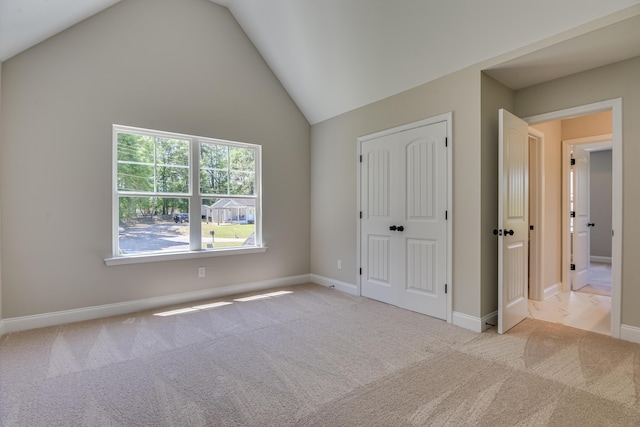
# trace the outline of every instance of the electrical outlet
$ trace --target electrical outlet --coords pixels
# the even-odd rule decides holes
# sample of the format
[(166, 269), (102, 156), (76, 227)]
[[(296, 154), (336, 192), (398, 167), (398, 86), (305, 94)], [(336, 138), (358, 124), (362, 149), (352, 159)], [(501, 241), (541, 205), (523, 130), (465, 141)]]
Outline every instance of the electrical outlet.
[(339, 271), (342, 267), (342, 263), (341, 260), (337, 260), (337, 268)]
[(199, 267), (198, 270), (198, 277), (200, 278), (204, 278), (205, 276), (205, 267)]

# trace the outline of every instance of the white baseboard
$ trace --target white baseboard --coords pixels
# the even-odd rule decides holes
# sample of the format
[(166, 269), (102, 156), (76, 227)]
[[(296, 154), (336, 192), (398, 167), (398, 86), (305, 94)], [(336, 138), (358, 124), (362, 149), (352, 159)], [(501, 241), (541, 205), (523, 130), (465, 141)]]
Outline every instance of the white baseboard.
[(0, 334), (52, 326), (63, 324), (131, 313), (177, 304), (249, 292), (265, 290), (279, 287), (302, 284), (311, 282), (309, 274), (293, 276), (235, 285), (190, 292), (103, 305), (21, 317), (4, 319), (0, 323)]
[(332, 287), (343, 292), (356, 296), (359, 296), (358, 290), (356, 285), (349, 283), (340, 281), (311, 273), (310, 277), (310, 281), (317, 284), (327, 287)]
[(592, 262), (601, 263), (605, 263), (610, 264), (612, 263), (612, 259), (611, 257), (593, 256), (594, 255), (590, 256), (590, 261)]
[(640, 328), (633, 326), (626, 325), (622, 324), (620, 328), (620, 339), (636, 343), (640, 343)]
[(453, 325), (461, 327), (476, 332), (480, 333), (497, 324), (497, 320), (498, 312), (496, 311), (480, 318), (462, 313), (458, 312), (453, 312)]
[(550, 286), (544, 289), (543, 298), (543, 300), (545, 300), (560, 292), (561, 286), (560, 282)]

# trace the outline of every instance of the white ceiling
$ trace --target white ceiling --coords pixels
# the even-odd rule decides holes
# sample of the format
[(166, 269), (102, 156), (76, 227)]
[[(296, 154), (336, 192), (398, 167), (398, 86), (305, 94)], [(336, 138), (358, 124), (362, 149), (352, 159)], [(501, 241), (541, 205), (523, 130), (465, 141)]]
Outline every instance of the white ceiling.
[[(211, 0), (228, 8), (250, 38), (308, 120), (313, 124), (403, 91), (463, 68), (543, 40), (629, 7), (640, 4), (640, 0), (445, 0)], [(640, 21), (635, 18), (617, 24), (616, 28), (585, 35), (502, 65), (488, 72), (513, 89), (630, 57), (640, 55)], [(0, 0), (0, 62), (5, 60), (121, 0)]]

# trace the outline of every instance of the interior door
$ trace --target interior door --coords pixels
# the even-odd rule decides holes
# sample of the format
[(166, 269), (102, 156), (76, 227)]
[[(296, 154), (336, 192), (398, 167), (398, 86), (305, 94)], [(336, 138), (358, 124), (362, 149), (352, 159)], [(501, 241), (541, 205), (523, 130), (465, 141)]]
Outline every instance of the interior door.
[(399, 241), (392, 239), (392, 232), (390, 228), (398, 218), (398, 192), (393, 190), (399, 185), (398, 178), (394, 172), (398, 167), (398, 160), (397, 148), (398, 134), (393, 134), (366, 141), (361, 144), (361, 205), (362, 209), (361, 230), (361, 294), (366, 297), (387, 303), (397, 305), (397, 294), (392, 287), (392, 283), (399, 283), (397, 264), (402, 261), (399, 257)]
[(573, 219), (572, 242), (572, 263), (575, 267), (572, 277), (572, 290), (577, 290), (588, 284), (589, 277), (590, 257), (590, 206), (589, 195), (590, 189), (589, 181), (590, 153), (578, 145), (573, 145), (573, 158), (576, 162), (573, 166), (573, 211), (576, 213)]
[(523, 120), (503, 109), (499, 109), (499, 180), (498, 213), (498, 332), (502, 334), (527, 317), (528, 313), (528, 234), (529, 230), (528, 211), (529, 198), (528, 193), (528, 124)]
[(361, 282), (362, 295), (414, 311), (446, 320), (447, 303), (445, 291), (447, 260), (447, 229), (446, 220), (447, 198), (447, 150), (446, 146), (447, 122), (443, 121), (402, 131), (363, 142), (361, 148), (362, 157), (361, 174), (362, 219), (361, 224), (361, 264), (363, 268)]

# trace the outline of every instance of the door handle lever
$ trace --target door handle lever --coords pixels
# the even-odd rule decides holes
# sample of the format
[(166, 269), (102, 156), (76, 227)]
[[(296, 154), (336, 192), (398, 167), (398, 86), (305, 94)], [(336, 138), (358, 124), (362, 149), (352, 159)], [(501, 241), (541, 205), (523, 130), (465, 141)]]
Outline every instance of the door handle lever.
[(502, 236), (502, 229), (494, 229), (493, 231), (493, 235), (498, 236)]
[(401, 232), (404, 231), (404, 227), (402, 226), (398, 226), (397, 229), (397, 231)]
[(505, 236), (508, 235), (514, 235), (514, 230), (504, 230), (504, 234)]
[(586, 226), (590, 227), (594, 227), (596, 225), (592, 222), (590, 222), (586, 224), (588, 225)]
[(393, 225), (389, 227), (389, 230), (392, 231), (396, 231), (397, 229), (398, 228), (394, 225)]

